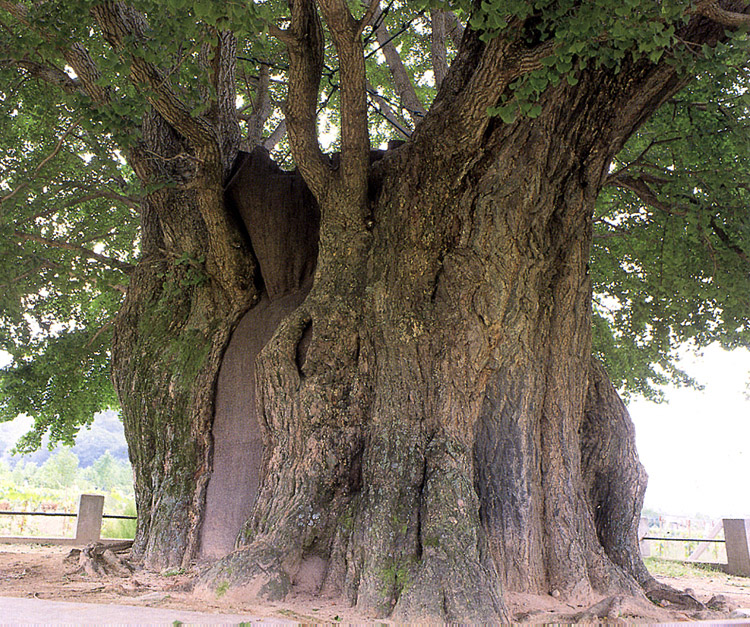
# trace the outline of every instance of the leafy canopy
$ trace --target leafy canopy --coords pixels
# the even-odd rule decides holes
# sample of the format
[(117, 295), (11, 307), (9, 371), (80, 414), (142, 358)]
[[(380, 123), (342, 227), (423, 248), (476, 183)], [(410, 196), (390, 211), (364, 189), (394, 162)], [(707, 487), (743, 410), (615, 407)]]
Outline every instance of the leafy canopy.
[[(141, 123), (153, 93), (130, 77), (134, 59), (144, 59), (163, 70), (165, 79), (196, 117), (205, 114), (217, 97), (211, 78), (211, 48), (218, 30), (232, 30), (237, 40), (237, 114), (243, 134), (272, 148), (277, 159), (291, 166), (282, 113), (289, 70), (285, 47), (270, 34), (270, 24), (285, 27), (289, 12), (285, 2), (141, 0), (132, 3), (147, 19), (147, 34), (116, 52), (108, 45), (90, 15), (91, 0), (0, 1), (0, 348), (13, 357), (0, 376), (0, 420), (27, 413), (37, 421), (21, 448), (33, 450), (47, 431), (51, 442), (71, 443), (81, 425), (90, 424), (95, 411), (118, 405), (109, 378), (111, 328), (139, 254), (140, 203), (155, 187), (142, 185), (126, 161), (143, 131)], [(461, 30), (467, 25), (482, 32), (485, 41), (512, 31), (535, 45), (550, 43), (540, 66), (514, 83), (493, 112), (506, 122), (540, 114), (539, 94), (562, 79), (574, 86), (578, 72), (592, 64), (615, 70), (629, 55), (677, 65), (698, 77), (634, 135), (617, 158), (597, 207), (591, 272), (595, 285), (594, 346), (616, 384), (627, 390), (653, 396), (656, 383), (687, 380), (674, 366), (675, 349), (688, 341), (698, 348), (717, 340), (727, 347), (750, 344), (750, 236), (748, 138), (748, 80), (743, 32), (734, 32), (727, 43), (696, 49), (679, 42), (678, 29), (689, 17), (690, 4), (676, 0), (565, 0), (401, 1), (384, 2), (371, 27), (364, 30), (369, 98), (368, 118), (372, 145), (408, 136), (431, 103), (440, 74), (436, 54), (442, 50), (448, 63), (455, 55)], [(319, 129), (330, 151), (338, 149), (340, 77), (334, 47), (327, 39), (319, 99)], [(95, 71), (93, 76), (77, 76), (70, 65), (70, 51), (83, 49)], [(365, 8), (352, 0), (352, 12), (363, 15)], [(85, 78), (101, 91), (81, 88)], [(441, 34), (432, 28), (442, 18)]]

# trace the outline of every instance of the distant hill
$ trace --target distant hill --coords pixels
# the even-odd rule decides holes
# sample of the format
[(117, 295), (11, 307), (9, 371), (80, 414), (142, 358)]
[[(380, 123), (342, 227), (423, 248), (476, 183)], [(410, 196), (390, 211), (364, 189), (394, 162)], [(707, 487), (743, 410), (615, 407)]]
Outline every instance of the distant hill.
[[(117, 460), (129, 461), (123, 427), (118, 413), (111, 411), (95, 414), (95, 419), (91, 426), (82, 428), (77, 437), (75, 446), (70, 449), (78, 457), (80, 468), (88, 468), (107, 451)], [(46, 461), (54, 451), (49, 450), (45, 438), (42, 448), (34, 453), (23, 455), (12, 455), (11, 452), (18, 439), (31, 428), (32, 419), (26, 416), (21, 416), (10, 422), (0, 423), (0, 460), (5, 460), (12, 468), (21, 460), (35, 462), (38, 466)]]

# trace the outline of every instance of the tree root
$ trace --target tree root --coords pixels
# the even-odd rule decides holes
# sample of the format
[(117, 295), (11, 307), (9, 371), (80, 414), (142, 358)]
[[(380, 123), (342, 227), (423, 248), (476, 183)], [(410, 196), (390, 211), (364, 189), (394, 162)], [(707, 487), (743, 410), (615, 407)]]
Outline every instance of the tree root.
[(706, 610), (706, 606), (689, 593), (677, 590), (665, 584), (653, 580), (644, 586), (644, 590), (649, 600), (662, 607), (670, 607), (670, 609), (695, 610)]
[(108, 576), (129, 577), (135, 569), (128, 561), (116, 554), (128, 550), (133, 542), (126, 542), (108, 546), (97, 542), (88, 545), (81, 549), (72, 549), (65, 559), (66, 563), (77, 566), (67, 574), (75, 574), (84, 572), (91, 577), (99, 577)]
[(271, 544), (261, 541), (257, 541), (251, 545), (235, 551), (217, 561), (199, 575), (195, 587), (196, 592), (205, 593), (219, 597), (227, 593), (243, 595), (243, 598), (254, 598), (269, 601), (282, 601), (292, 588), (292, 579), (283, 565), (283, 552)]
[(622, 615), (625, 604), (625, 595), (615, 595), (606, 598), (574, 616), (574, 621), (577, 622), (589, 623), (604, 619), (609, 620), (614, 620), (618, 618)]

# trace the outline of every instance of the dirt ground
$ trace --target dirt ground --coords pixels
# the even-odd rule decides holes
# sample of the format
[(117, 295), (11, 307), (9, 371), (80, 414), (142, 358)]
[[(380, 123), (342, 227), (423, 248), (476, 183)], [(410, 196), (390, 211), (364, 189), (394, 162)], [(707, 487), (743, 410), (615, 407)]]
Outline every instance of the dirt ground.
[[(152, 573), (138, 569), (129, 577), (91, 577), (83, 573), (73, 573), (74, 567), (64, 561), (70, 548), (35, 545), (0, 545), (0, 596), (33, 597), (43, 599), (104, 604), (110, 603), (211, 612), (249, 613), (269, 619), (289, 619), (305, 623), (365, 623), (374, 621), (375, 617), (364, 615), (338, 601), (316, 597), (299, 595), (283, 603), (251, 604), (220, 597), (213, 599), (198, 598), (190, 592), (190, 573)], [(718, 611), (685, 611), (659, 607), (644, 601), (623, 599), (607, 623), (643, 623), (707, 620), (719, 621), (737, 617), (731, 613), (737, 608), (750, 608), (750, 579), (727, 576), (718, 572), (699, 572), (689, 570), (691, 575), (657, 577), (660, 581), (681, 590), (692, 589), (694, 597), (705, 603), (716, 595), (723, 595), (727, 603)], [(551, 596), (508, 594), (505, 598), (515, 622), (528, 623), (593, 622), (591, 615), (580, 615), (587, 608), (567, 604)]]

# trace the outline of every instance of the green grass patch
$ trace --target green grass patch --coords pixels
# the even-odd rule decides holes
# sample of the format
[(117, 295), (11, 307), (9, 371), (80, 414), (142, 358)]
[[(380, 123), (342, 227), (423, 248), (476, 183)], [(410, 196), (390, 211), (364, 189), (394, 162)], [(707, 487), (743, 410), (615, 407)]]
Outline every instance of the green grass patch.
[(723, 575), (724, 573), (720, 569), (709, 564), (688, 563), (686, 562), (655, 557), (648, 557), (644, 559), (645, 565), (651, 574), (656, 577), (714, 577), (718, 574)]
[(215, 593), (216, 593), (216, 597), (219, 598), (223, 596), (228, 591), (229, 587), (229, 582), (225, 581), (222, 581), (217, 585)]

